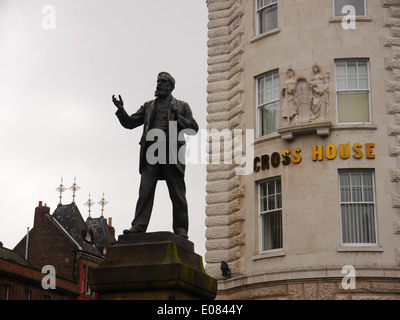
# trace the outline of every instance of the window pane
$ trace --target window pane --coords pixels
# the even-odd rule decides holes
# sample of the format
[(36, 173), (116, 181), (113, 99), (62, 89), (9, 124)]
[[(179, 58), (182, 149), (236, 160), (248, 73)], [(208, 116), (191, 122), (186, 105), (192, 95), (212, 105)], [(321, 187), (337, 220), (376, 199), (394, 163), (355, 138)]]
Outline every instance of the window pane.
[(358, 64), (358, 74), (361, 75), (368, 75), (368, 66), (367, 61), (359, 61)]
[(352, 172), (351, 175), (351, 186), (354, 187), (360, 187), (362, 185), (361, 182), (361, 173), (357, 172)]
[(344, 172), (340, 173), (340, 186), (345, 187), (349, 187), (350, 185), (350, 174), (347, 172)]
[(340, 201), (343, 202), (349, 202), (351, 201), (350, 188), (351, 187), (341, 187), (340, 190)]
[(365, 89), (365, 90), (369, 89), (368, 78), (368, 62), (365, 60), (350, 60), (346, 61), (336, 61), (336, 77), (337, 89), (338, 91), (343, 90), (350, 89), (348, 90)]
[[(340, 179), (339, 179), (341, 194), (341, 216), (342, 238), (343, 243), (376, 243), (375, 224), (375, 209), (372, 171), (360, 171), (348, 171), (340, 172)], [(347, 192), (349, 188), (352, 196), (350, 203), (343, 203), (347, 197), (348, 193)], [(350, 181), (350, 188), (348, 185)]]
[(347, 74), (351, 74), (353, 75), (357, 74), (357, 62), (354, 60), (350, 60), (346, 62), (347, 68)]
[(350, 75), (357, 75), (357, 72), (356, 61), (347, 61), (347, 74)]
[(280, 210), (270, 212), (263, 215), (262, 219), (263, 237), (262, 249), (263, 251), (282, 248), (282, 215)]
[(282, 207), (282, 195), (280, 194), (279, 193), (276, 197), (276, 207), (277, 209), (281, 209)]
[(369, 91), (354, 91), (352, 92), (337, 92), (338, 115), (338, 119), (340, 123), (349, 122), (370, 122), (369, 105)]
[(346, 76), (346, 64), (343, 60), (342, 62), (337, 62), (336, 65), (336, 74), (342, 76)]
[(363, 184), (363, 201), (366, 202), (372, 202), (374, 201), (373, 190), (372, 177), (371, 173), (367, 172), (363, 172), (362, 176)]
[(358, 89), (357, 78), (357, 77), (353, 75), (349, 75), (347, 81), (347, 87), (348, 85), (347, 89), (353, 89), (351, 90)]
[(337, 90), (343, 90), (347, 89), (346, 78), (345, 76), (338, 76), (337, 79)]
[(267, 197), (264, 197), (260, 199), (260, 212), (264, 212), (267, 211)]
[(281, 181), (279, 180), (274, 181), (277, 183), (275, 183), (276, 189), (276, 193), (281, 193)]
[(275, 4), (270, 6), (269, 6), (262, 10), (259, 15), (260, 27), (260, 33), (261, 33), (277, 28), (277, 5)]
[(261, 135), (264, 135), (276, 132), (279, 125), (279, 119), (280, 115), (279, 108), (279, 101), (277, 102), (271, 103), (264, 106), (260, 108), (260, 118), (261, 124), (260, 122), (261, 130)]
[(264, 78), (262, 78), (258, 80), (258, 105), (263, 104), (265, 103), (264, 94)]
[(262, 197), (266, 195), (266, 187), (265, 183), (261, 183), (263, 184), (260, 184), (260, 197)]
[(269, 195), (275, 194), (275, 181), (270, 181), (272, 182), (268, 182), (268, 195)]
[(362, 200), (362, 188), (360, 187), (354, 187), (350, 190), (352, 190), (351, 195), (352, 193), (352, 202), (361, 202)]
[(271, 88), (272, 86), (272, 74), (270, 74), (264, 77), (264, 79), (265, 83), (267, 88)]
[(364, 187), (363, 190), (363, 201), (368, 202), (373, 202), (374, 200), (373, 195), (373, 191), (372, 187)]
[(266, 101), (272, 101), (273, 99), (272, 92), (272, 88), (270, 87), (269, 86), (266, 90)]
[(274, 71), (269, 73), (261, 78), (258, 79), (258, 103), (259, 111), (258, 109), (259, 125), (259, 134), (264, 135), (276, 132), (279, 125), (280, 117), (280, 106), (279, 99), (280, 95), (279, 80), (279, 75), (278, 71)]
[(356, 16), (365, 16), (365, 11), (364, 0), (334, 0), (334, 12), (335, 16), (343, 16), (349, 14), (347, 13), (342, 13), (342, 8), (347, 5), (351, 5), (355, 8), (356, 12)]
[(374, 204), (349, 204), (347, 205), (341, 205), (342, 233), (342, 239), (343, 243), (376, 243), (375, 231), (374, 210)]
[(369, 88), (368, 80), (368, 76), (359, 76), (359, 83), (358, 87), (359, 89), (363, 89), (368, 90)]
[(269, 210), (274, 210), (276, 209), (275, 202), (275, 196), (268, 196), (268, 210), (271, 211)]
[(273, 76), (273, 88), (272, 99), (275, 100), (279, 100), (280, 94), (279, 77), (278, 73), (274, 73)]
[(260, 198), (260, 230), (262, 237), (260, 248), (263, 251), (282, 248), (282, 214), (281, 209), (282, 205), (281, 188), (281, 183), (280, 179), (272, 179), (260, 184), (260, 194), (266, 194), (266, 196)]
[(340, 173), (340, 201), (343, 202), (349, 202), (351, 201), (350, 188), (350, 177), (349, 173), (345, 172), (344, 173)]
[(372, 174), (369, 172), (363, 172), (362, 175), (363, 185), (366, 186), (372, 186)]

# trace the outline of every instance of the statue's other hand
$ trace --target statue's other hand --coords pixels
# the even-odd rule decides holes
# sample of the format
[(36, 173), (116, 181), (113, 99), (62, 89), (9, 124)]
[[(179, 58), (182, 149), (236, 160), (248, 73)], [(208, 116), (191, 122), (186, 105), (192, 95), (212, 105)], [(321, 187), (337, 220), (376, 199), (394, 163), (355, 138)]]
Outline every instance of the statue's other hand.
[(115, 96), (114, 94), (112, 97), (112, 100), (115, 106), (119, 109), (123, 108), (123, 100), (120, 94), (119, 97), (119, 101)]

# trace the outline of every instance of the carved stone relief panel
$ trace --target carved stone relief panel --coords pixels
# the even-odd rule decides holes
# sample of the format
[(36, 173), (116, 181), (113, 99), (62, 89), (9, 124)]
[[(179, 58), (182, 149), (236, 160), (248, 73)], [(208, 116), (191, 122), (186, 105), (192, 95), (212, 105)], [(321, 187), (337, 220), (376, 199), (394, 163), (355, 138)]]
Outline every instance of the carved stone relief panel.
[(281, 96), (281, 110), (282, 120), (281, 125), (278, 131), (282, 136), (283, 139), (289, 140), (294, 139), (294, 135), (313, 132), (323, 136), (329, 135), (332, 124), (329, 117), (329, 91), (330, 77), (329, 73), (321, 73), (320, 67), (315, 64), (312, 69), (314, 75), (309, 79), (303, 76), (297, 77), (293, 69), (289, 68), (286, 73), (287, 79), (282, 85)]

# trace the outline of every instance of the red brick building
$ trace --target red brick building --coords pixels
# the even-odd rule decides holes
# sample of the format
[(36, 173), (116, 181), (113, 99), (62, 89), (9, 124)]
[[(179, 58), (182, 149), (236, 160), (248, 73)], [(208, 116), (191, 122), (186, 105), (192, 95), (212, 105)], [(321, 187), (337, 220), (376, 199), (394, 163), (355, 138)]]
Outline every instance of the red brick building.
[(0, 300), (61, 300), (78, 299), (78, 286), (76, 282), (60, 278), (56, 278), (56, 289), (47, 290), (42, 287), (42, 281), (47, 274), (35, 268), (19, 254), (12, 250), (3, 247), (0, 242)]
[(49, 265), (54, 267), (57, 279), (57, 285), (61, 280), (75, 283), (76, 296), (80, 299), (95, 299), (95, 293), (91, 292), (88, 282), (88, 270), (102, 262), (106, 253), (107, 246), (115, 242), (114, 230), (112, 226), (107, 224), (106, 219), (102, 217), (96, 218), (89, 217), (85, 222), (81, 215), (77, 206), (73, 203), (66, 205), (59, 204), (53, 214), (50, 216), (50, 208), (39, 202), (39, 206), (35, 209), (34, 226), (20, 242), (15, 246), (14, 251), (22, 257), (25, 256), (26, 262), (36, 270), (41, 270), (44, 266)]

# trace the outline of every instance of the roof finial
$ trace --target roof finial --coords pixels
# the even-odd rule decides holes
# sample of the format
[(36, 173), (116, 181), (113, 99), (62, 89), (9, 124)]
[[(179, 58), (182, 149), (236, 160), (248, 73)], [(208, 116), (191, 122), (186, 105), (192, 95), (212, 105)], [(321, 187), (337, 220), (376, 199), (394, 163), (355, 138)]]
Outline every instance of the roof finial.
[(88, 200), (84, 205), (88, 206), (89, 210), (89, 218), (91, 218), (91, 207), (96, 203), (92, 201), (90, 197), (90, 192), (89, 194), (89, 198)]
[(100, 204), (102, 206), (101, 213), (101, 217), (104, 217), (103, 212), (104, 214), (104, 206), (109, 203), (105, 200), (104, 195), (104, 191), (103, 193), (103, 197), (100, 202), (97, 203)]
[(76, 177), (74, 177), (74, 181), (73, 185), (68, 189), (73, 191), (73, 196), (72, 203), (75, 204), (75, 192), (81, 188), (78, 185), (77, 187), (76, 181)]
[(60, 193), (59, 197), (60, 201), (59, 200), (59, 205), (63, 204), (62, 203), (61, 198), (62, 200), (62, 194), (67, 188), (64, 187), (63, 183), (63, 179), (61, 176), (61, 183), (58, 188), (54, 189)]

